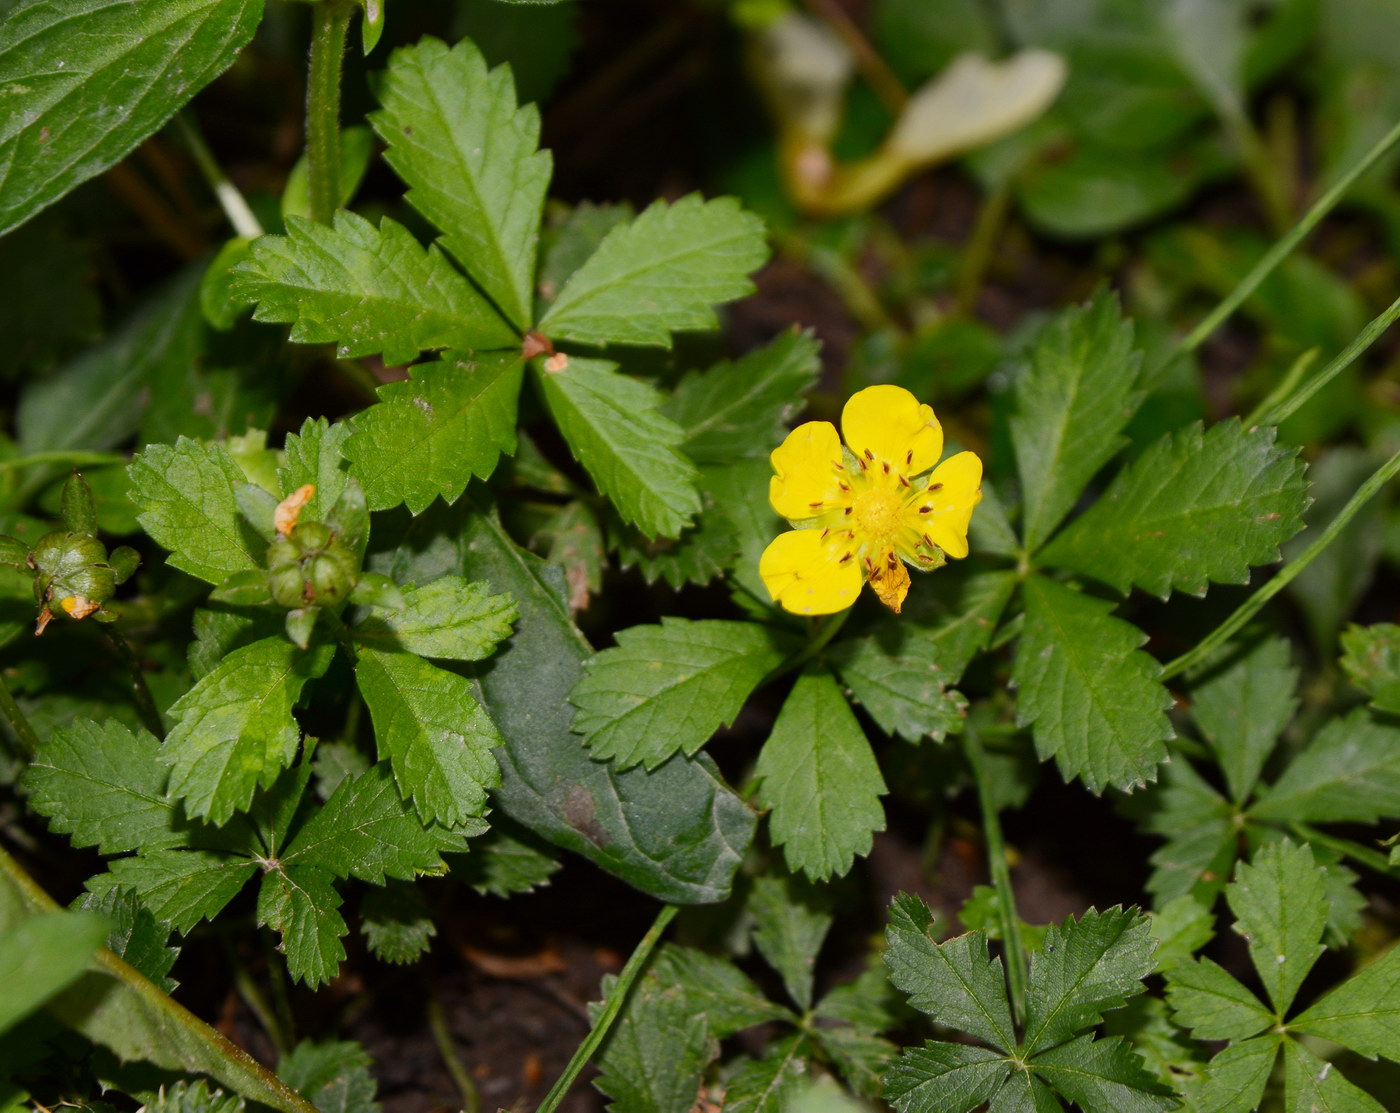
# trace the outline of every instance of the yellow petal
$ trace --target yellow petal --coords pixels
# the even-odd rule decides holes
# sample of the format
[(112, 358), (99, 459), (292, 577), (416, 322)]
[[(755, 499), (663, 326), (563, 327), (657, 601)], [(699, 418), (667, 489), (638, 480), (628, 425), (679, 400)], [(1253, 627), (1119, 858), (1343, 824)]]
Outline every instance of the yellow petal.
[(899, 614), (911, 582), (907, 569), (902, 561), (891, 550), (874, 558), (869, 578), (870, 585), (880, 600), (896, 614)]
[(982, 462), (973, 452), (965, 451), (946, 459), (931, 475), (928, 490), (911, 504), (911, 525), (916, 517), (921, 524), (917, 527), (950, 557), (960, 559), (968, 554), (967, 532), (971, 514), (981, 499)]
[(841, 488), (841, 445), (835, 428), (830, 422), (808, 422), (795, 428), (770, 456), (775, 475), (770, 482), (770, 501), (777, 514), (791, 520), (800, 520), (817, 516), (837, 505), (846, 505), (850, 498)]
[(858, 392), (847, 401), (842, 414), (842, 428), (846, 443), (855, 455), (882, 470), (886, 463), (896, 472), (907, 476), (921, 473), (935, 464), (942, 452), (943, 440), (941, 428), (930, 406), (919, 403), (913, 394), (904, 388), (891, 385), (877, 385)]
[(779, 535), (765, 550), (760, 561), (760, 574), (773, 599), (789, 612), (812, 615), (835, 613), (852, 605), (859, 594), (862, 578), (858, 560), (853, 557), (842, 563), (845, 548), (833, 538), (823, 539), (821, 530), (796, 530)]

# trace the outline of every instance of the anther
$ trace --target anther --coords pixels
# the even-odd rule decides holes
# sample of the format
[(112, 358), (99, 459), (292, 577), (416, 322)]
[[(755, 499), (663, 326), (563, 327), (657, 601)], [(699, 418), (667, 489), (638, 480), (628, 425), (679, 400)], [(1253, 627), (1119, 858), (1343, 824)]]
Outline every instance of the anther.
[(845, 507), (843, 512), (845, 516), (849, 517), (853, 512), (853, 507), (849, 506)]
[(809, 503), (809, 508), (814, 509), (820, 508), (824, 504), (822, 500), (817, 501)]
[(868, 448), (864, 450), (863, 454), (866, 460), (874, 461), (874, 455), (872, 451)]
[(932, 548), (936, 545), (931, 538), (925, 532), (922, 536), (924, 542), (928, 547)]
[(851, 552), (847, 552), (839, 559), (838, 563), (843, 564), (850, 560), (854, 554)]
[(882, 462), (883, 470), (885, 474), (889, 474), (891, 470), (890, 466), (888, 462)]
[(908, 488), (910, 485), (909, 481), (901, 474), (898, 477), (899, 482), (903, 487)]
[(945, 484), (940, 482), (938, 483), (933, 483), (928, 486), (927, 490), (931, 492), (941, 490)]
[(926, 505), (920, 507), (918, 511), (919, 514), (924, 515), (930, 513), (932, 508), (931, 505)]
[(909, 449), (906, 454), (906, 466), (912, 465), (912, 449)]

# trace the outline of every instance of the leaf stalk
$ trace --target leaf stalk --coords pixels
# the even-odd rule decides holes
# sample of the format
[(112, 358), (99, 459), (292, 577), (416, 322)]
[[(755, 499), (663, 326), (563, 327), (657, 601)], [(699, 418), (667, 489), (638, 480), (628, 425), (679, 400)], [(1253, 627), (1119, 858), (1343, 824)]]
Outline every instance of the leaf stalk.
[(339, 204), (341, 175), (340, 170), (340, 99), (342, 72), (348, 27), (354, 7), (352, 0), (324, 0), (314, 5), (313, 26), (307, 92), (306, 152), (311, 219), (329, 225)]

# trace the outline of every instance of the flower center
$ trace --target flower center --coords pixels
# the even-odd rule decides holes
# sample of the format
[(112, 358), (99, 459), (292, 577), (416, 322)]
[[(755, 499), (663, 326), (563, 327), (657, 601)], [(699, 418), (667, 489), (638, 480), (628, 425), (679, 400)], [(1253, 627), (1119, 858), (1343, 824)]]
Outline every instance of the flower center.
[(871, 541), (886, 542), (893, 538), (898, 531), (902, 501), (896, 492), (887, 488), (874, 488), (857, 495), (853, 503), (853, 524), (858, 534), (862, 534)]

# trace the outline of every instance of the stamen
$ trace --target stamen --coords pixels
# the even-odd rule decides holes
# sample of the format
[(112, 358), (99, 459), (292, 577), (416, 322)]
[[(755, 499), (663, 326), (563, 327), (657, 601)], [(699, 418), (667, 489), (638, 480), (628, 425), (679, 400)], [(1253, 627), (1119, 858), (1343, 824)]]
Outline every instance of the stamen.
[(872, 451), (868, 448), (864, 450), (863, 454), (866, 460), (873, 461), (874, 459), (874, 455)]
[(893, 552), (887, 553), (886, 562), (887, 566), (892, 570), (896, 568), (898, 563), (898, 559)]
[(851, 488), (847, 484), (838, 482), (838, 486), (840, 490), (844, 493), (850, 493)]
[(928, 486), (927, 490), (931, 492), (937, 491), (943, 489), (944, 484), (940, 482), (938, 483), (933, 483)]
[(923, 542), (930, 548), (934, 548), (935, 544), (931, 538), (926, 533), (922, 535)]
[(843, 512), (845, 516), (849, 517), (853, 512), (853, 508), (854, 507), (850, 506), (845, 507)]
[(912, 448), (907, 451), (906, 456), (906, 466), (912, 466)]
[(824, 505), (824, 500), (819, 500), (814, 502), (809, 503), (809, 508), (814, 509), (818, 509)]
[(890, 466), (888, 462), (882, 462), (883, 470), (885, 474), (889, 474), (891, 470)]
[(911, 487), (909, 482), (901, 473), (898, 477), (899, 482), (902, 486), (906, 488)]
[(869, 576), (874, 576), (876, 571), (875, 566), (871, 558), (867, 557), (863, 559)]
[(851, 552), (847, 552), (839, 559), (838, 563), (843, 564), (850, 560), (854, 554)]
[(825, 540), (830, 532), (830, 528), (824, 528), (821, 533), (820, 538), (821, 540)]
[(921, 515), (925, 515), (931, 512), (933, 506), (929, 505), (926, 505), (919, 508), (918, 513)]

